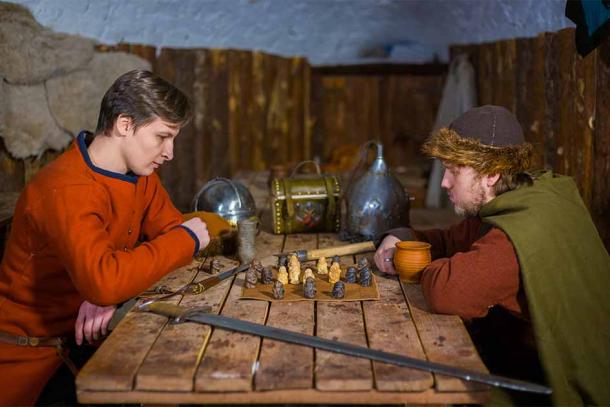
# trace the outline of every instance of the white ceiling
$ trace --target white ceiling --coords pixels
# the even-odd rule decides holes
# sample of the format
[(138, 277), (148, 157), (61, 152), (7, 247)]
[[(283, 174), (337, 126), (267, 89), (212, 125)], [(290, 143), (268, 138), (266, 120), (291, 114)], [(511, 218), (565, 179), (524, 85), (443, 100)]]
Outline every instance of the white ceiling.
[(427, 62), (436, 56), (445, 60), (448, 44), (492, 41), (503, 38), (533, 36), (542, 31), (554, 31), (574, 25), (564, 17), (565, 1), (561, 0), (10, 0), (29, 7), (38, 21), (56, 31), (83, 35), (108, 44), (120, 42), (140, 43), (162, 47), (210, 47), (256, 49), (280, 55), (304, 55), (315, 65), (324, 65), (375, 62)]

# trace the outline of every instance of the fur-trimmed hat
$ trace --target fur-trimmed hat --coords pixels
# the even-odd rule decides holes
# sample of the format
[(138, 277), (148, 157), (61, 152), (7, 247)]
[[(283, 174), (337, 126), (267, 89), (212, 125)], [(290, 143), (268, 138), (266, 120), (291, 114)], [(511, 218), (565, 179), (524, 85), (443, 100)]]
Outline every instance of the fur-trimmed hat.
[(485, 105), (470, 110), (453, 121), (448, 128), (443, 128), (429, 138), (422, 147), (422, 151), (426, 154), (447, 163), (460, 166), (469, 166), (475, 169), (480, 174), (510, 173), (515, 174), (523, 172), (529, 168), (533, 149), (531, 144), (525, 142), (522, 129), (515, 116), (504, 107), (489, 105)]

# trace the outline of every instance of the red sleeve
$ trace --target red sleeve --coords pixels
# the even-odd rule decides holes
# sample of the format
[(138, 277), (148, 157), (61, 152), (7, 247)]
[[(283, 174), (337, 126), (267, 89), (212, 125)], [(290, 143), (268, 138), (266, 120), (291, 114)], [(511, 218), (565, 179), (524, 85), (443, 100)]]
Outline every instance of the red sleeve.
[(424, 295), (428, 303), (434, 312), (447, 314), (454, 314), (466, 319), (485, 316), (489, 308), (495, 305), (501, 305), (514, 313), (522, 313), (517, 299), (520, 283), (520, 276), (519, 265), (513, 246), (508, 237), (504, 232), (497, 228), (493, 228), (480, 239), (474, 242), (468, 250), (458, 252), (450, 257), (436, 259), (423, 271), (421, 282)]
[[(78, 185), (52, 190), (52, 194), (43, 201), (38, 215), (45, 218), (36, 222), (44, 229), (40, 232), (45, 234), (58, 258), (66, 268), (74, 285), (85, 300), (98, 305), (111, 305), (124, 301), (140, 293), (170, 271), (187, 264), (191, 261), (194, 245), (193, 240), (184, 228), (174, 228), (150, 241), (143, 243), (134, 249), (125, 251), (111, 240), (107, 231), (112, 213), (104, 189), (91, 185)], [(164, 228), (156, 227), (159, 232)]]
[(469, 217), (445, 230), (436, 229), (419, 231), (419, 230), (414, 231), (418, 240), (430, 243), (432, 247), (431, 250), (432, 259), (436, 259), (453, 256), (455, 253), (468, 251), (473, 242), (477, 240), (480, 235), (483, 224), (479, 217)]

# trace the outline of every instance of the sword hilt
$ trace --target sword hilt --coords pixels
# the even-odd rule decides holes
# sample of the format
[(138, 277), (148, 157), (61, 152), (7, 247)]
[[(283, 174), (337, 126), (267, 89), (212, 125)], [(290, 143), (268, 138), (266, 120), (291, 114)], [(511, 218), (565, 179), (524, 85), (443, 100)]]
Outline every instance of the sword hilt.
[(181, 306), (165, 302), (155, 302), (144, 305), (140, 310), (143, 311), (153, 312), (170, 318), (181, 318), (187, 313), (187, 309)]

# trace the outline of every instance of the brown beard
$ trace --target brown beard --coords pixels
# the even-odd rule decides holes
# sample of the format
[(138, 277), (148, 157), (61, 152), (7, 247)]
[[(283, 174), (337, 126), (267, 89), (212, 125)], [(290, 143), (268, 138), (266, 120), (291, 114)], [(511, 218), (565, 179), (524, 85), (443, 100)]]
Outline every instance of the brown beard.
[(469, 217), (477, 215), (480, 209), (484, 204), (486, 199), (485, 192), (482, 187), (477, 181), (479, 180), (475, 179), (471, 186), (471, 192), (473, 197), (471, 201), (467, 202), (462, 202), (454, 204), (454, 210), (457, 215)]

